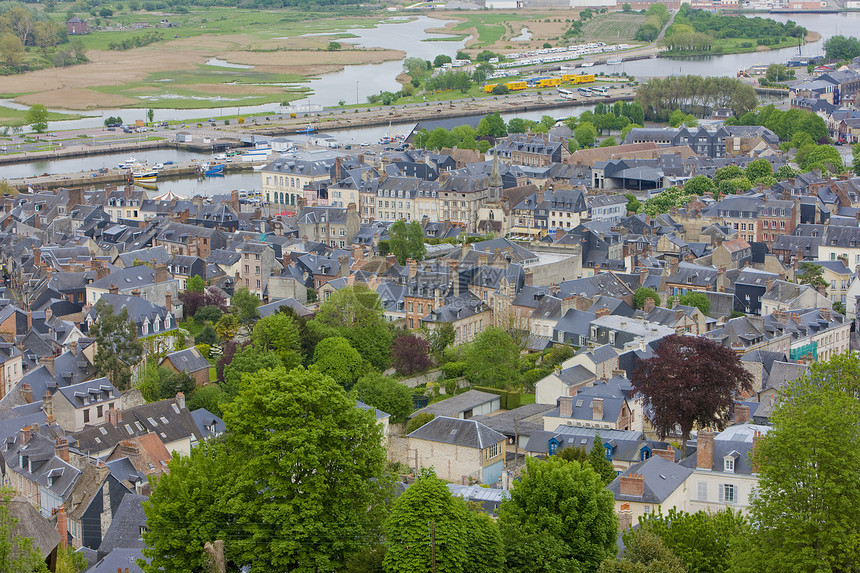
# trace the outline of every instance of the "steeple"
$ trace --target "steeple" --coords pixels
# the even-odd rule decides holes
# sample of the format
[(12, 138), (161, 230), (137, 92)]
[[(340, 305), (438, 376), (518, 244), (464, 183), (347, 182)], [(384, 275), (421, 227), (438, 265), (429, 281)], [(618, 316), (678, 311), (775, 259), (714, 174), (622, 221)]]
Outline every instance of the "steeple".
[(498, 158), (498, 154), (494, 152), (491, 172), (488, 183), (488, 202), (493, 203), (498, 203), (501, 199), (503, 188), (503, 182), (501, 177)]

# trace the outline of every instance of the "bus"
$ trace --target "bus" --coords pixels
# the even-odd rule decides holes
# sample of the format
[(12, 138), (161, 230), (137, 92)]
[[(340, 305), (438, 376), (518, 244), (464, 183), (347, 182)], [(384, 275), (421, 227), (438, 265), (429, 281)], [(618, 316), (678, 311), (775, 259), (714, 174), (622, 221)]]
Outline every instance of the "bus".
[(593, 92), (592, 91), (591, 89), (587, 88), (578, 88), (578, 92), (583, 95), (587, 96), (591, 96)]
[(595, 81), (595, 74), (564, 74), (562, 77), (562, 81), (567, 82), (574, 84), (579, 84), (590, 83)]
[(606, 86), (597, 86), (599, 87), (595, 87), (591, 88), (594, 92), (602, 94), (606, 94), (607, 93), (609, 88)]

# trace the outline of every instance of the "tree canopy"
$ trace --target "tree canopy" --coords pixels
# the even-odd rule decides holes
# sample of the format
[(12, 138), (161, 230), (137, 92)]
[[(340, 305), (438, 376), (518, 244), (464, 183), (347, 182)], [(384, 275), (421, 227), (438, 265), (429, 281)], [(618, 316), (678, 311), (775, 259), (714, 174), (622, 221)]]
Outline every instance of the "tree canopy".
[(697, 425), (722, 429), (728, 424), (731, 407), (739, 391), (751, 391), (751, 375), (741, 364), (736, 353), (730, 348), (704, 337), (670, 335), (664, 338), (658, 346), (655, 356), (640, 361), (631, 379), (635, 391), (643, 397), (645, 408), (653, 411), (652, 422), (660, 436), (665, 437), (673, 434), (678, 427), (681, 431), (682, 442), (685, 446), (693, 427)]
[(365, 403), (390, 414), (392, 423), (402, 423), (406, 421), (406, 417), (414, 411), (414, 405), (411, 389), (389, 377), (376, 372), (372, 372), (362, 376), (354, 386), (354, 390), (358, 399)]
[(96, 339), (97, 350), (94, 359), (94, 367), (99, 374), (106, 377), (120, 390), (127, 390), (131, 381), (131, 368), (141, 360), (144, 350), (142, 342), (137, 338), (137, 326), (130, 319), (126, 307), (115, 315), (113, 307), (106, 299), (102, 298), (96, 304), (94, 308), (97, 314), (96, 320), (90, 328), (89, 334)]
[(396, 258), (399, 264), (406, 264), (407, 259), (413, 259), (417, 261), (423, 260), (426, 253), (426, 248), (424, 242), (424, 234), (419, 221), (413, 221), (407, 226), (403, 220), (398, 220), (393, 223), (389, 231), (389, 245), (390, 251)]
[(606, 489), (599, 475), (587, 464), (564, 460), (555, 456), (545, 461), (529, 457), (520, 479), (514, 483), (509, 496), (500, 506), (499, 524), (505, 548), (507, 570), (523, 573), (578, 572), (593, 572), (604, 559), (615, 556), (618, 525), (612, 493)]
[(0, 493), (0, 570), (10, 573), (47, 573), (48, 569), (45, 562), (42, 558), (38, 549), (34, 546), (32, 538), (25, 537), (16, 532), (18, 520), (13, 517), (9, 504), (18, 493), (12, 488), (1, 488)]
[(350, 344), (346, 338), (337, 336), (324, 339), (317, 344), (314, 356), (314, 365), (322, 373), (331, 377), (347, 390), (351, 389), (363, 371), (361, 355)]
[(509, 334), (500, 328), (496, 327), (488, 327), (476, 337), (474, 341), (465, 349), (465, 360), (468, 366), (466, 376), (472, 384), (500, 388), (504, 387), (513, 381), (518, 373), (519, 357), (519, 349)]

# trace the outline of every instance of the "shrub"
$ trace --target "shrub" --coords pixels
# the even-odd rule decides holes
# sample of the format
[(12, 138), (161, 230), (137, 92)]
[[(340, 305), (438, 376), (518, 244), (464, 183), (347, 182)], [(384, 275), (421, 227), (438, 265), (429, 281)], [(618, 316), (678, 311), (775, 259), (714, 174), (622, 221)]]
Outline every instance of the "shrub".
[(409, 421), (406, 427), (406, 434), (412, 433), (414, 431), (433, 420), (435, 417), (432, 413), (423, 412), (418, 414)]
[(459, 378), (463, 376), (466, 368), (466, 363), (463, 361), (457, 361), (455, 362), (449, 362), (443, 365), (442, 369), (445, 379), (454, 379)]

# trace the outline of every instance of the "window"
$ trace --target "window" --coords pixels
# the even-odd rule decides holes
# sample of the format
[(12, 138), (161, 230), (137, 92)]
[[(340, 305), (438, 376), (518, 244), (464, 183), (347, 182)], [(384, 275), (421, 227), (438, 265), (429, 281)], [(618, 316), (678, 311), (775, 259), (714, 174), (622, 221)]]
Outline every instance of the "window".
[(736, 503), (736, 495), (735, 486), (732, 484), (725, 484), (721, 486), (721, 501), (727, 504), (732, 504)]
[(83, 409), (83, 419), (84, 423), (88, 423), (90, 420), (90, 411), (89, 409), (85, 409), (84, 411)]
[(614, 331), (610, 331), (609, 334), (609, 343), (610, 345), (614, 345), (615, 343), (615, 333)]
[(735, 462), (734, 458), (731, 457), (727, 457), (724, 461), (724, 471), (730, 473), (734, 473)]
[(487, 448), (486, 453), (486, 459), (488, 460), (493, 458), (499, 455), (499, 444), (492, 444)]
[(98, 407), (97, 405), (97, 418), (99, 418), (103, 417), (103, 405), (99, 405)]
[(697, 481), (697, 499), (700, 501), (708, 501), (707, 490), (707, 482), (703, 481)]

